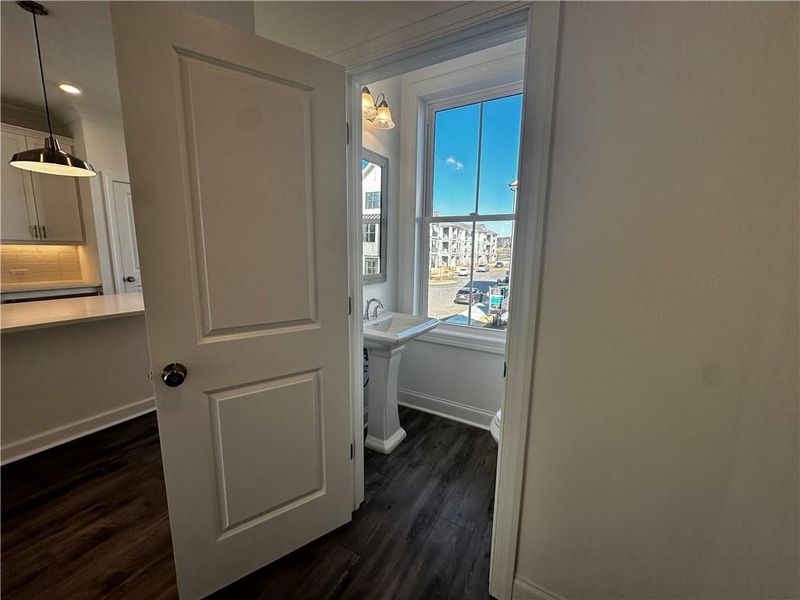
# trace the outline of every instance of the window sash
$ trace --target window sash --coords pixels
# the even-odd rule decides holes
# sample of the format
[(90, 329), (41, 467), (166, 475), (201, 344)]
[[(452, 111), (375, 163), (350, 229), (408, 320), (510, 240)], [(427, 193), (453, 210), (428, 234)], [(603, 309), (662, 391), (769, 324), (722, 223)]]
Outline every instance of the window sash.
[(380, 209), (381, 199), (381, 191), (371, 191), (365, 193), (365, 210)]
[[(457, 96), (435, 102), (428, 103), (426, 107), (424, 149), (424, 186), (422, 220), (420, 218), (420, 230), (421, 251), (418, 264), (420, 274), (418, 304), (421, 315), (428, 315), (429, 276), (430, 270), (430, 223), (458, 222), (472, 224), (477, 222), (508, 221), (516, 222), (516, 213), (494, 214), (480, 214), (476, 212), (467, 215), (451, 216), (433, 216), (433, 164), (435, 140), (435, 113), (445, 110), (520, 94), (523, 90), (521, 84), (512, 84), (461, 96)], [(476, 326), (451, 323), (443, 323), (448, 327), (479, 332), (484, 329)], [(505, 334), (505, 330), (500, 331), (492, 330), (490, 335)], [(471, 264), (470, 269), (473, 276), (475, 265)], [(474, 259), (474, 241), (471, 255)], [(480, 172), (480, 156), (477, 170)], [(481, 111), (481, 129), (483, 124)]]

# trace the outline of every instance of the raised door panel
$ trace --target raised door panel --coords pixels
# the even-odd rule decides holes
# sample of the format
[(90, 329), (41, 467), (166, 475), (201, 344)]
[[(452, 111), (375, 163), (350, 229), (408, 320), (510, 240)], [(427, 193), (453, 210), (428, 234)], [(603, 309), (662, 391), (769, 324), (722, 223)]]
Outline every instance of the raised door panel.
[(7, 131), (2, 131), (2, 186), (0, 202), (0, 237), (4, 241), (30, 241), (35, 239), (34, 227), (37, 223), (30, 172), (10, 166), (7, 161), (13, 154), (27, 149), (25, 136)]
[(187, 140), (191, 155), (190, 162), (196, 230), (196, 242), (204, 335), (212, 336), (237, 331), (260, 330), (315, 322), (313, 223), (310, 176), (311, 164), (309, 91), (298, 84), (277, 80), (265, 75), (191, 56), (180, 56)]
[[(293, 507), (309, 502), (324, 494), (324, 468), (319, 371), (293, 375), (208, 393), (212, 414), (222, 537), (232, 530), (270, 519)], [(280, 437), (263, 434), (273, 428), (278, 428), (286, 434)], [(287, 464), (293, 464), (287, 471)]]
[[(78, 183), (77, 178), (45, 174), (31, 173), (33, 188), (39, 224), (44, 240), (50, 242), (64, 242), (79, 243), (85, 241)], [(45, 139), (27, 136), (26, 140), (29, 148), (42, 147)], [(66, 151), (72, 153), (72, 147), (62, 143), (62, 148)]]

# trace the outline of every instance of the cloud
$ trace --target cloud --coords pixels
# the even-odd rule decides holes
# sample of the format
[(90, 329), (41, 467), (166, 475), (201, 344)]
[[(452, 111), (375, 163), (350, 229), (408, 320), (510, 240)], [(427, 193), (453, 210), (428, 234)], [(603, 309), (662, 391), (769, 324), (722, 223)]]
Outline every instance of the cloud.
[(460, 161), (451, 156), (446, 159), (445, 164), (449, 166), (453, 167), (458, 171), (464, 170), (464, 164)]

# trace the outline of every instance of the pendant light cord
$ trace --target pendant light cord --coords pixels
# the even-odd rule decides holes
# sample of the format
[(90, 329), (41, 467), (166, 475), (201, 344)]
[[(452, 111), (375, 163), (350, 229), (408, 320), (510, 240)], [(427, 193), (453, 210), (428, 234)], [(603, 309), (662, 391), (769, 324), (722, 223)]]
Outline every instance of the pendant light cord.
[(37, 25), (36, 14), (32, 12), (35, 35), (39, 65), (40, 75), (42, 84), (44, 99), (49, 135), (52, 144), (54, 139), (52, 131), (49, 108), (42, 62), (42, 58), (39, 39), (38, 29)]

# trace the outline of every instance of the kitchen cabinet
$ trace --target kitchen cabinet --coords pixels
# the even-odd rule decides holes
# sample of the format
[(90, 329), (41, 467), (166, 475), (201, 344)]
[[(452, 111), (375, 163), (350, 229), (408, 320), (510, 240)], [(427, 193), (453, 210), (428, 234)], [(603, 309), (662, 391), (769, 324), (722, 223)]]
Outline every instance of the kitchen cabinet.
[(26, 149), (26, 141), (24, 135), (6, 131), (4, 128), (1, 132), (2, 141), (0, 151), (2, 155), (2, 163), (0, 199), (0, 237), (3, 241), (8, 240), (22, 241), (35, 239), (34, 226), (37, 222), (31, 177), (27, 172), (10, 166), (8, 161), (12, 155)]
[[(78, 182), (76, 178), (35, 173), (11, 167), (7, 162), (14, 153), (26, 149), (43, 147), (46, 134), (2, 124), (2, 182), (0, 242), (57, 243), (81, 243), (85, 241)], [(60, 144), (66, 152), (73, 153), (71, 140), (58, 136)]]

